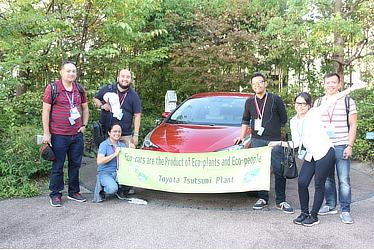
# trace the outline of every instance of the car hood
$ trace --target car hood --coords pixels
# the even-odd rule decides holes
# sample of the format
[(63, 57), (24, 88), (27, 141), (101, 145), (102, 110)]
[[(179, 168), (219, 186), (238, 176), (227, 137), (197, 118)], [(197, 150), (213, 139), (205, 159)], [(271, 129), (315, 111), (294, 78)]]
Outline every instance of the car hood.
[(154, 130), (150, 138), (153, 143), (160, 147), (160, 150), (168, 152), (184, 153), (205, 152), (213, 152), (233, 145), (234, 138), (238, 137), (240, 133), (240, 127), (218, 126), (206, 125), (193, 125), (173, 124), (163, 123)]

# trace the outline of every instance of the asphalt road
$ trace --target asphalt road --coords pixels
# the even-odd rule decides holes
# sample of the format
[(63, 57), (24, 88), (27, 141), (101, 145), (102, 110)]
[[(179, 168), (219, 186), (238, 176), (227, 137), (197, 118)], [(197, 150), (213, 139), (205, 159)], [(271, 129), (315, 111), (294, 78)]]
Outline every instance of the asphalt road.
[[(22, 199), (8, 199), (0, 201), (0, 248), (374, 248), (374, 212), (374, 176), (366, 164), (354, 163), (351, 170), (353, 193), (352, 213), (355, 223), (351, 225), (342, 224), (338, 215), (320, 216), (320, 224), (310, 228), (294, 225), (291, 220), (297, 216), (299, 211), (290, 215), (274, 209), (274, 193), (272, 189), (269, 209), (262, 211), (253, 211), (251, 207), (256, 199), (243, 193), (227, 194), (177, 194), (140, 189), (136, 189), (136, 197), (147, 199), (148, 205), (137, 205), (111, 198), (102, 203), (96, 204), (91, 202), (79, 203), (63, 198), (64, 206), (60, 208), (50, 207), (47, 194), (38, 197)], [(91, 200), (93, 195), (90, 191), (92, 183), (86, 182), (92, 167), (88, 162), (82, 169), (82, 185), (88, 189), (82, 188), (83, 193)], [(290, 180), (287, 187), (288, 200), (298, 209), (296, 181)]]

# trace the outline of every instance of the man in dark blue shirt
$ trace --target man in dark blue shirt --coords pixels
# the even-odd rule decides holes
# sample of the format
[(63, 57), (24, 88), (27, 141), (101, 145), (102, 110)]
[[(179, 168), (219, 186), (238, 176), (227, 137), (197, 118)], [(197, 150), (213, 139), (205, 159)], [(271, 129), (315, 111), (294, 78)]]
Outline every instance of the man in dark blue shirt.
[[(288, 119), (284, 103), (279, 96), (266, 91), (266, 80), (264, 75), (257, 72), (252, 76), (251, 81), (252, 88), (255, 93), (255, 95), (247, 100), (245, 104), (245, 109), (243, 115), (240, 137), (235, 140), (235, 143), (240, 143), (243, 139), (248, 128), (250, 125), (251, 131), (251, 143), (252, 147), (258, 147), (267, 146), (270, 141), (281, 141), (281, 127), (285, 125)], [(286, 201), (285, 191), (286, 187), (286, 179), (283, 177), (281, 169), (281, 160), (283, 156), (283, 149), (279, 145), (272, 148), (271, 163), (275, 179), (276, 208), (288, 213), (294, 213), (293, 209)], [(258, 191), (258, 198), (259, 198), (252, 208), (255, 210), (260, 210), (268, 205), (269, 195), (269, 191)]]
[[(125, 142), (128, 147), (131, 141), (137, 147), (140, 126), (141, 114), (141, 102), (139, 97), (137, 93), (131, 88), (132, 78), (130, 70), (126, 69), (122, 69), (119, 73), (117, 78), (117, 82), (113, 84), (104, 86), (101, 88), (94, 98), (94, 101), (97, 107), (101, 109), (100, 121), (103, 126), (103, 131), (106, 136), (107, 134), (108, 128), (111, 123), (118, 122), (120, 123), (122, 130), (122, 136), (121, 140)], [(120, 107), (122, 111), (122, 115), (121, 119), (113, 116), (112, 109), (109, 102), (104, 100), (104, 95), (109, 92), (116, 93), (118, 96)], [(133, 132), (132, 134), (132, 125), (134, 121)]]

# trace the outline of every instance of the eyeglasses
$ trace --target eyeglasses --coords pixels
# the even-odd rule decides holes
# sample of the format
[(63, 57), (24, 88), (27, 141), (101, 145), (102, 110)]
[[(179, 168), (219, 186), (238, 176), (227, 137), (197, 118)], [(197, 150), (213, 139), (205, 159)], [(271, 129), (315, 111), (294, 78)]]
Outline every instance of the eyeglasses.
[(300, 103), (302, 102), (295, 102), (295, 106), (307, 107), (305, 106), (309, 105), (305, 102)]
[(264, 83), (265, 82), (263, 79), (262, 81), (254, 82), (250, 83), (253, 85), (260, 85)]

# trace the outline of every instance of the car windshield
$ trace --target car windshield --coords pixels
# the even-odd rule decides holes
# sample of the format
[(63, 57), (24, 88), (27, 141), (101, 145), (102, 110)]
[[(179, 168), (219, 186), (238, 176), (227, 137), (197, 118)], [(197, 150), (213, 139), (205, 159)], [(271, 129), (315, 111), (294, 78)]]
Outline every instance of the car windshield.
[(242, 97), (221, 97), (209, 97), (190, 99), (185, 102), (175, 110), (167, 122), (170, 123), (184, 124), (207, 125), (240, 126), (244, 109), (244, 106), (246, 99)]

